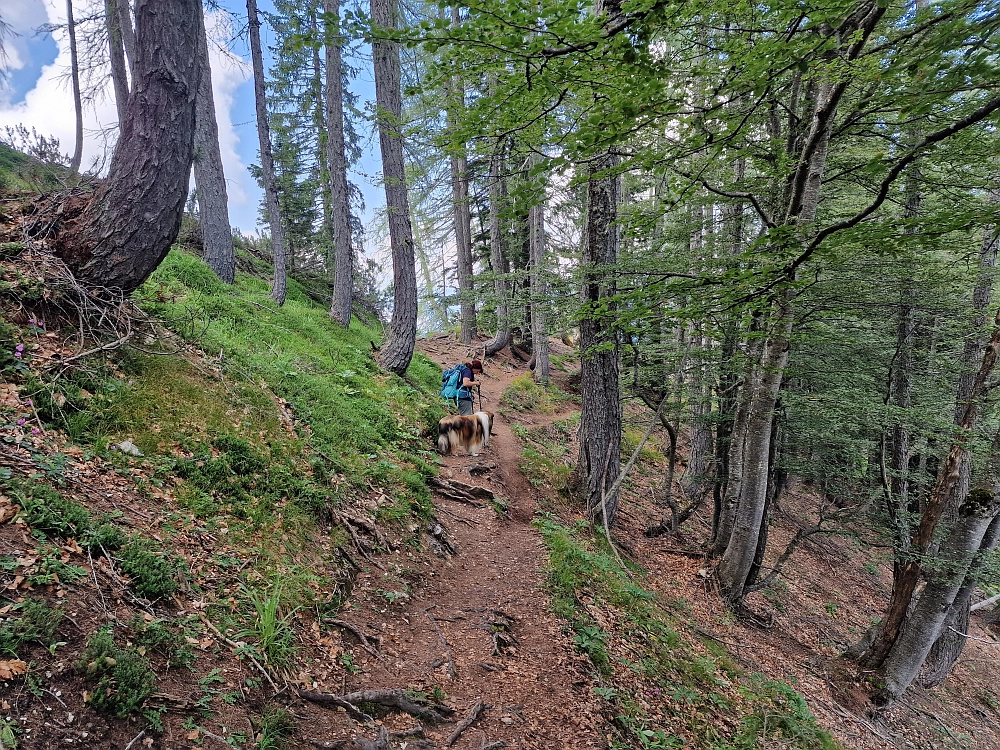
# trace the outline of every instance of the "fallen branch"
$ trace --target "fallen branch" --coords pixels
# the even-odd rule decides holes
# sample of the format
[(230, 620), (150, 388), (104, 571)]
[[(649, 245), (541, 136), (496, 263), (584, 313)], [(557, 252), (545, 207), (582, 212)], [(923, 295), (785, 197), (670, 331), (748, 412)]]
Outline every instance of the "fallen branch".
[(276, 693), (279, 689), (267, 670), (250, 654), (244, 646), (241, 646), (221, 633), (211, 621), (203, 613), (198, 613), (198, 617), (206, 626), (211, 632), (228, 645), (236, 650), (237, 654), (245, 655), (257, 668), (263, 675)]
[(478, 719), (484, 708), (483, 698), (479, 698), (476, 703), (469, 712), (452, 733), (444, 742), (444, 747), (451, 747), (458, 739), (462, 733)]
[[(372, 717), (362, 712), (352, 703), (341, 696), (298, 689), (296, 689), (296, 694), (303, 699), (319, 705), (341, 707), (352, 718), (362, 724), (371, 724), (373, 721)], [(338, 747), (337, 743), (330, 745), (324, 745), (330, 747)]]
[(452, 651), (435, 618), (429, 614), (429, 608), (423, 610), (429, 620), (436, 631), (439, 638), (446, 651), (448, 657), (445, 661), (448, 665), (448, 675), (452, 680), (457, 679), (457, 668)]
[(444, 497), (480, 508), (485, 507), (484, 501), (489, 502), (495, 499), (494, 493), (488, 489), (467, 484), (452, 480), (443, 480), (437, 477), (431, 477), (426, 480), (428, 486)]
[[(345, 621), (337, 619), (331, 619), (326, 621), (336, 626), (347, 630), (355, 635), (360, 642), (363, 648), (376, 658), (380, 658), (376, 648), (380, 646), (381, 639), (379, 635), (368, 636), (359, 628)], [(371, 641), (375, 642), (377, 646), (373, 648)]]

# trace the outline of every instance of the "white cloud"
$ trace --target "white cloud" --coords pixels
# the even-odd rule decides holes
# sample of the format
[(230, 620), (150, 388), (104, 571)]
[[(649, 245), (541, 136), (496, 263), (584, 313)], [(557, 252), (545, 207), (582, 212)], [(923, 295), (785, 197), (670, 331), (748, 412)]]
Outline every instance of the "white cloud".
[[(11, 102), (0, 96), (0, 132), (6, 126), (21, 124), (42, 134), (58, 137), (63, 153), (72, 152), (75, 142), (75, 118), (72, 95), (67, 75), (70, 57), (68, 40), (65, 34), (57, 34), (58, 55), (54, 61), (42, 67), (38, 80), (21, 101)], [(238, 153), (239, 140), (231, 116), (237, 89), (247, 81), (249, 66), (240, 58), (215, 44), (210, 44), (210, 58), (222, 156), (227, 179), (231, 210), (248, 205), (257, 189)], [(117, 112), (113, 97), (109, 95), (86, 104), (84, 108), (84, 169), (97, 164), (99, 169), (105, 168), (117, 135)], [(65, 5), (61, 3), (44, 3), (46, 15), (40, 21), (52, 24), (66, 24)], [(208, 15), (209, 38), (226, 38), (225, 14), (214, 11)], [(16, 5), (26, 10), (40, 11), (44, 4), (38, 0)], [(39, 20), (37, 11), (19, 26), (25, 30), (29, 22), (37, 27)], [(27, 53), (31, 53), (30, 40), (23, 30), (21, 40), (28, 40)], [(6, 0), (0, 0), (6, 20)]]

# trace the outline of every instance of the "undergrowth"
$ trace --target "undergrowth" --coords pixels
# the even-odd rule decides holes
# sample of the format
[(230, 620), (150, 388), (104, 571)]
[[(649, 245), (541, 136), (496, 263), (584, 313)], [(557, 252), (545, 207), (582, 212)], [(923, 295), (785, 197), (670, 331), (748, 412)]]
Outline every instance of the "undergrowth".
[(602, 538), (583, 522), (568, 528), (549, 516), (536, 521), (548, 553), (548, 584), (554, 612), (566, 621), (578, 650), (587, 655), (594, 667), (599, 696), (609, 703), (619, 732), (614, 748), (703, 748), (707, 750), (750, 750), (771, 745), (802, 750), (835, 750), (839, 747), (827, 732), (819, 727), (800, 695), (787, 685), (744, 672), (719, 645), (688, 636), (671, 611), (641, 585), (641, 570), (624, 571)]

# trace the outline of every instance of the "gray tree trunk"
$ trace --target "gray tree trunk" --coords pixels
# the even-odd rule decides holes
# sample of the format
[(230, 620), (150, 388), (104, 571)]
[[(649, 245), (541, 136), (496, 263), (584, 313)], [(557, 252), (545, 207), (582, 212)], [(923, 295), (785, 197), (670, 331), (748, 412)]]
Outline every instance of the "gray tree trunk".
[[(460, 343), (470, 344), (477, 333), (475, 295), (473, 283), (473, 263), (467, 155), (465, 145), (453, 145), (450, 159), (453, 211), (455, 229), (457, 274), (460, 308)], [(453, 139), (465, 108), (465, 92), (463, 79), (457, 75), (450, 78), (449, 85), (448, 118), (449, 126)], [(453, 28), (460, 24), (459, 7), (454, 5), (451, 9), (451, 21)]]
[(503, 147), (499, 141), (490, 159), (489, 186), (490, 235), (491, 264), (495, 279), (494, 286), (497, 299), (496, 307), (497, 331), (494, 338), (484, 346), (484, 356), (490, 356), (507, 346), (511, 340), (511, 329), (509, 319), (508, 297), (509, 293), (507, 283), (504, 277), (504, 260), (507, 255), (507, 235), (502, 226), (502, 213), (506, 195), (506, 185), (502, 175)]
[(911, 614), (907, 618), (906, 625), (895, 642), (884, 664), (884, 684), (877, 698), (886, 703), (899, 699), (917, 675), (932, 646), (937, 639), (973, 560), (993, 519), (1000, 510), (1000, 500), (989, 490), (976, 490), (968, 495), (959, 510), (958, 518), (944, 539), (939, 554), (939, 561)]
[(75, 221), (69, 221), (56, 242), (56, 251), (83, 284), (115, 293), (129, 293), (135, 290), (164, 259), (179, 230), (186, 199), (194, 147), (195, 103), (200, 73), (197, 45), (201, 31), (200, 4), (186, 0), (139, 0), (137, 8), (137, 53), (135, 86), (111, 161), (108, 175)]
[[(398, 44), (380, 37), (377, 29), (372, 45), (378, 124), (393, 265), (394, 305), (387, 337), (380, 350), (379, 361), (382, 367), (399, 375), (404, 374), (412, 358), (415, 346), (417, 318), (417, 290), (413, 241), (403, 157), (401, 75)], [(392, 29), (396, 28), (397, 0), (370, 0), (371, 19), (378, 28)]]
[(545, 192), (544, 187), (537, 204), (531, 206), (529, 213), (529, 241), (531, 300), (531, 331), (534, 377), (536, 382), (548, 386), (550, 372), (546, 306), (548, 305), (547, 294), (545, 214)]
[(231, 227), (228, 212), (228, 195), (219, 142), (206, 31), (202, 12), (202, 31), (200, 35), (198, 52), (202, 71), (196, 102), (194, 172), (204, 247), (204, 258), (207, 264), (224, 283), (232, 284), (235, 276), (235, 254)]
[(122, 41), (128, 64), (128, 69), (131, 81), (135, 79), (136, 51), (136, 38), (132, 15), (131, 0), (117, 0), (117, 13)]
[(334, 254), (334, 287), (330, 314), (333, 319), (345, 327), (349, 326), (352, 312), (354, 259), (351, 240), (350, 213), (343, 105), (343, 73), (342, 54), (343, 38), (340, 32), (340, 0), (324, 0), (326, 57), (326, 121), (328, 126), (326, 159), (329, 171), (330, 189), (330, 201)]
[(66, 0), (67, 10), (67, 28), (70, 45), (72, 90), (73, 94), (76, 126), (75, 135), (75, 144), (74, 153), (70, 165), (70, 169), (73, 174), (78, 174), (81, 166), (83, 145), (83, 118), (77, 45), (76, 34), (72, 0)]
[[(713, 451), (713, 435), (707, 418), (711, 412), (711, 395), (706, 372), (706, 363), (708, 339), (703, 334), (703, 324), (700, 319), (693, 322), (691, 340), (694, 363), (691, 370), (690, 387), (688, 393), (690, 445), (687, 473), (683, 486), (685, 495), (692, 498), (699, 496), (709, 477)], [(689, 249), (693, 258), (697, 258), (700, 265), (703, 256), (705, 243), (705, 205), (698, 200), (693, 210)]]
[(112, 81), (115, 93), (115, 99), (120, 129), (126, 118), (126, 114), (130, 92), (128, 69), (122, 37), (120, 15), (117, 4), (128, 0), (105, 0), (105, 18), (109, 42), (109, 49)]
[(620, 472), (622, 413), (619, 382), (620, 368), (618, 345), (614, 326), (616, 309), (612, 300), (616, 289), (614, 277), (619, 245), (619, 231), (617, 220), (620, 191), (619, 177), (615, 174), (601, 174), (615, 169), (619, 160), (608, 153), (591, 164), (587, 190), (587, 209), (581, 265), (581, 285), (583, 309), (580, 322), (581, 386), (581, 421), (579, 431), (579, 455), (575, 479), (591, 519), (601, 519), (603, 499), (608, 527), (613, 526), (619, 499), (617, 495), (605, 497), (608, 490), (615, 484)]
[(268, 118), (260, 30), (261, 25), (258, 14), (256, 0), (247, 0), (251, 53), (254, 76), (254, 87), (257, 127), (261, 164), (261, 171), (271, 237), (274, 263), (274, 279), (272, 285), (271, 297), (280, 307), (285, 301), (287, 290), (286, 254), (284, 234), (277, 192)]
[(787, 361), (793, 320), (790, 291), (785, 291), (776, 305), (774, 329), (765, 346), (761, 364), (760, 382), (750, 399), (746, 421), (746, 435), (743, 455), (740, 494), (736, 503), (731, 536), (716, 571), (723, 597), (728, 601), (736, 603), (742, 600), (758, 549), (767, 496), (770, 448), (774, 410)]

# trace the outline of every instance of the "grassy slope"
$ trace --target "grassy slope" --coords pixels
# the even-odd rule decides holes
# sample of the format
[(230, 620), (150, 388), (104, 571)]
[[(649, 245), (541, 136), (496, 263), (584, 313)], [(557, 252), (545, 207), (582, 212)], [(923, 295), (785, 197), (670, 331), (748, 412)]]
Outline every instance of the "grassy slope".
[[(171, 664), (187, 664), (193, 672), (171, 670), (171, 677), (204, 692), (205, 705), (184, 720), (217, 728), (250, 706), (224, 700), (208, 663), (183, 644), (212, 637), (197, 615), (171, 615), (171, 596), (200, 601), (207, 619), (248, 643), (249, 653), (276, 672), (292, 670), (323, 617), (336, 612), (351, 583), (338, 549), (349, 540), (332, 518), (343, 506), (356, 515), (372, 514), (389, 534), (406, 535), (405, 522), (431, 508), (423, 476), (436, 471), (426, 434), (442, 413), (437, 394), (441, 369), (418, 354), (404, 379), (378, 371), (368, 345), (379, 334), (356, 323), (345, 332), (292, 281), (286, 306), (273, 308), (265, 281), (241, 275), (234, 287), (223, 286), (199, 259), (175, 249), (137, 296), (142, 308), (166, 320), (177, 336), (169, 340), (136, 337), (136, 349), (120, 349), (104, 365), (92, 358), (79, 370), (54, 381), (33, 365), (34, 345), (49, 346), (57, 321), (29, 277), (13, 272), (17, 258), (6, 260), (0, 272), (12, 282), (0, 290), (5, 354), (24, 344), (25, 357), (0, 361), (0, 380), (18, 387), (18, 396), (0, 408), (5, 438), (21, 447), (44, 472), (29, 477), (0, 468), (0, 486), (22, 509), (20, 518), (32, 532), (38, 561), (28, 565), (0, 552), (0, 570), (23, 577), (24, 599), (0, 615), (0, 660), (20, 657), (27, 664), (30, 680), (56, 691), (67, 687), (38, 676), (52, 673), (54, 662), (76, 664), (90, 686), (91, 702), (106, 717), (141, 712), (152, 726), (184, 718), (142, 703)], [(76, 540), (96, 559), (107, 553), (140, 596), (159, 598), (155, 623), (119, 618), (113, 629), (79, 619), (85, 634), (67, 630), (64, 614), (81, 606), (71, 595), (45, 585), (54, 571), (86, 592), (85, 555), (57, 557)], [(66, 481), (65, 466), (78, 459), (109, 482), (129, 486), (120, 502), (152, 520), (133, 533), (136, 522), (123, 517), (104, 518)], [(139, 694), (133, 702), (103, 701), (104, 687), (122, 687), (109, 695)], [(12, 321), (21, 305), (48, 327)], [(145, 454), (138, 459), (115, 449), (126, 438)], [(35, 411), (48, 429), (39, 436), (30, 433)], [(178, 350), (171, 356), (146, 353), (139, 349)], [(56, 338), (74, 338), (72, 328), (63, 328)], [(30, 716), (30, 696), (18, 708)], [(14, 730), (0, 721), (0, 732)]]
[[(805, 750), (835, 750), (839, 747), (829, 733), (819, 727), (801, 696), (790, 686), (741, 669), (722, 645), (700, 635), (681, 602), (662, 602), (645, 583), (646, 573), (636, 565), (626, 569), (608, 547), (602, 531), (582, 521), (572, 522), (551, 513), (536, 520), (548, 554), (547, 578), (555, 612), (564, 619), (578, 649), (590, 657), (599, 691), (618, 730), (615, 748), (697, 748), (707, 750), (747, 750), (772, 746)], [(521, 468), (531, 482), (556, 497), (566, 491), (570, 445), (580, 416), (576, 413), (550, 424), (527, 429), (515, 423), (514, 430), (522, 442)], [(555, 405), (570, 398), (555, 387), (544, 390), (527, 377), (516, 379), (502, 398), (502, 406), (515, 412), (553, 413)]]

